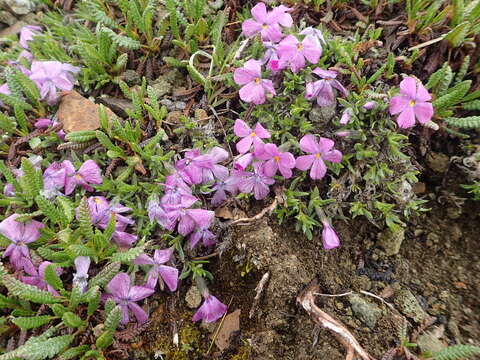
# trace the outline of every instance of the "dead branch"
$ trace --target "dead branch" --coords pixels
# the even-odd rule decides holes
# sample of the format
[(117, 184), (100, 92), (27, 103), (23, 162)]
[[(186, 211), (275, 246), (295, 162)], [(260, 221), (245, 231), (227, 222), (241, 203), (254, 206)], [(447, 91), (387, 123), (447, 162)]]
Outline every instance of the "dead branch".
[(340, 322), (320, 309), (315, 303), (315, 293), (319, 293), (319, 287), (317, 281), (313, 280), (304, 291), (301, 292), (297, 298), (297, 302), (307, 311), (314, 321), (334, 334), (340, 343), (341, 343), (345, 346), (347, 353), (346, 360), (352, 360), (356, 354), (363, 360), (376, 360), (366, 352), (358, 342), (350, 331)]
[(249, 313), (249, 320), (253, 317), (255, 310), (257, 306), (262, 293), (263, 293), (264, 288), (269, 279), (271, 273), (267, 272), (262, 276), (262, 277), (255, 289), (256, 293), (251, 309)]
[(250, 218), (241, 218), (233, 221), (227, 224), (228, 225), (235, 225), (240, 223), (244, 224), (246, 223), (250, 223), (260, 219), (268, 213), (269, 214), (275, 209), (278, 203), (278, 196), (276, 196), (273, 202), (267, 207), (254, 216)]

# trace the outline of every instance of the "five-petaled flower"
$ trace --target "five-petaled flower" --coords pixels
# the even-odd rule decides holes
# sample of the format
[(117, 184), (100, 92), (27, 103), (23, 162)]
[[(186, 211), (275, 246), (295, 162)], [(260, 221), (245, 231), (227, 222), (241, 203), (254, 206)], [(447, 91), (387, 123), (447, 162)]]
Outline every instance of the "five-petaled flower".
[(17, 270), (31, 268), (30, 255), (27, 244), (34, 242), (40, 237), (40, 229), (44, 227), (44, 224), (34, 220), (23, 222), (15, 221), (20, 216), (17, 214), (12, 214), (1, 222), (0, 223), (0, 233), (11, 241), (3, 255), (3, 257), (9, 257), (10, 262)]
[[(59, 296), (60, 294), (51, 285), (46, 282), (45, 277), (45, 271), (47, 267), (53, 263), (47, 261), (43, 261), (39, 266), (37, 270), (34, 266), (25, 268), (25, 272), (30, 276), (22, 276), (21, 280), (25, 283), (31, 285), (38, 287), (39, 289), (48, 291), (54, 295)], [(55, 271), (59, 276), (62, 272), (62, 268), (56, 266)]]
[(121, 323), (125, 324), (129, 322), (129, 311), (131, 311), (140, 325), (148, 321), (148, 315), (136, 302), (144, 299), (154, 293), (154, 289), (143, 286), (132, 286), (129, 275), (125, 273), (119, 273), (108, 283), (107, 288), (108, 294), (103, 298), (110, 298), (116, 302), (120, 306), (122, 313)]
[(295, 159), (293, 155), (289, 152), (281, 152), (275, 144), (269, 143), (264, 145), (262, 149), (258, 153), (256, 157), (261, 160), (266, 160), (263, 166), (263, 168), (265, 175), (272, 177), (279, 171), (284, 178), (290, 178), (292, 175), (292, 170), (295, 166)]
[(260, 33), (263, 40), (267, 41), (278, 42), (282, 38), (282, 34), (280, 26), (281, 25), (285, 27), (291, 27), (293, 23), (293, 20), (288, 12), (291, 9), (284, 6), (277, 7), (268, 12), (264, 3), (260, 2), (251, 9), (251, 12), (253, 19), (248, 19), (243, 22), (242, 27), (242, 32), (248, 37), (254, 36), (255, 34)]
[(325, 176), (327, 169), (324, 160), (339, 163), (342, 158), (342, 153), (337, 150), (332, 150), (335, 141), (322, 137), (318, 140), (314, 135), (308, 134), (303, 137), (300, 141), (300, 149), (310, 154), (301, 156), (296, 159), (296, 167), (301, 170), (307, 170), (311, 168), (310, 173), (310, 177), (313, 179), (320, 179)]
[(276, 93), (272, 81), (267, 79), (262, 79), (261, 68), (261, 62), (256, 60), (250, 59), (241, 68), (237, 68), (234, 73), (234, 80), (237, 84), (242, 86), (239, 92), (239, 95), (242, 100), (246, 102), (251, 102), (257, 105), (266, 102), (266, 92), (276, 96)]
[(162, 290), (164, 282), (170, 290), (174, 292), (177, 288), (178, 282), (178, 269), (171, 266), (163, 265), (170, 260), (173, 254), (173, 249), (164, 249), (162, 250), (155, 250), (153, 258), (145, 254), (142, 254), (134, 260), (134, 264), (139, 265), (152, 265), (152, 268), (149, 270), (146, 285), (151, 288), (154, 289), (158, 281), (160, 280)]
[(314, 82), (310, 82), (306, 84), (306, 91), (305, 96), (307, 99), (311, 99), (316, 98), (318, 106), (330, 106), (334, 101), (334, 92), (333, 88), (335, 88), (341, 92), (343, 96), (348, 96), (348, 92), (342, 84), (337, 80), (336, 81), (337, 72), (329, 70), (319, 69), (321, 68), (316, 68), (311, 72), (322, 78)]
[(241, 154), (248, 152), (253, 144), (254, 145), (254, 149), (258, 149), (259, 146), (263, 145), (262, 139), (270, 138), (270, 133), (259, 123), (256, 124), (253, 131), (242, 119), (236, 119), (234, 126), (234, 133), (239, 137), (244, 138), (236, 144), (237, 151)]
[(400, 82), (400, 94), (393, 97), (390, 101), (390, 114), (393, 115), (400, 114), (397, 118), (397, 122), (400, 128), (409, 128), (414, 126), (416, 118), (420, 123), (424, 124), (431, 120), (434, 112), (432, 104), (428, 101), (432, 100), (431, 96), (421, 82), (412, 77), (407, 77)]
[(217, 321), (221, 317), (224, 315), (228, 308), (225, 304), (221, 303), (216, 297), (212, 295), (206, 290), (202, 295), (204, 298), (204, 303), (202, 304), (194, 315), (192, 319), (195, 322), (199, 320), (203, 320), (208, 323)]
[(274, 184), (275, 180), (271, 177), (267, 176), (263, 167), (264, 163), (262, 162), (257, 162), (253, 164), (253, 172), (238, 172), (239, 179), (237, 184), (239, 189), (243, 193), (253, 193), (256, 200), (260, 200), (264, 198), (268, 195), (269, 191), (269, 186)]
[(307, 35), (300, 43), (294, 35), (288, 35), (278, 44), (277, 53), (279, 57), (279, 68), (283, 69), (289, 66), (292, 72), (296, 73), (306, 65), (305, 59), (314, 65), (318, 62), (322, 53), (322, 48), (312, 37)]

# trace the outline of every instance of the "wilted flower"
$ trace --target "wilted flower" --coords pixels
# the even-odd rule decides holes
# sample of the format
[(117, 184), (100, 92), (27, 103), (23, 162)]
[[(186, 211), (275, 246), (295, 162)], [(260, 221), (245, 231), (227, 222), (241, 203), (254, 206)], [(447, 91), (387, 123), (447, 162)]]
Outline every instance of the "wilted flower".
[(241, 154), (234, 159), (234, 163), (233, 166), (235, 170), (245, 170), (252, 162), (254, 158), (254, 157), (253, 153), (244, 153), (246, 154)]
[(18, 270), (24, 268), (26, 269), (30, 264), (30, 256), (27, 244), (34, 242), (40, 237), (40, 229), (44, 227), (44, 224), (34, 220), (23, 222), (18, 222), (15, 220), (20, 215), (14, 214), (0, 222), (0, 233), (12, 242), (6, 249), (2, 257), (9, 257), (10, 263)]
[(312, 27), (308, 27), (306, 28), (300, 32), (301, 35), (310, 36), (316, 43), (318, 47), (322, 47), (322, 45), (326, 44), (326, 42), (321, 31), (318, 29)]
[(198, 184), (202, 183), (203, 177), (203, 171), (207, 169), (213, 170), (213, 159), (207, 156), (202, 156), (199, 149), (193, 149), (185, 153), (184, 159), (179, 160), (175, 164), (175, 168), (179, 174), (187, 184)]
[(400, 114), (397, 118), (397, 122), (400, 128), (409, 128), (415, 125), (415, 117), (420, 123), (424, 124), (431, 120), (434, 112), (432, 104), (429, 101), (431, 100), (431, 96), (421, 82), (412, 77), (408, 77), (400, 82), (400, 94), (393, 97), (390, 101), (390, 114), (393, 115)]
[(243, 193), (253, 193), (256, 200), (260, 200), (264, 198), (268, 195), (269, 191), (269, 186), (275, 183), (274, 179), (266, 175), (263, 166), (263, 162), (257, 162), (253, 164), (254, 172), (243, 172), (242, 175), (238, 181), (238, 186), (239, 190)]
[(255, 149), (257, 149), (260, 145), (264, 145), (262, 139), (270, 138), (270, 133), (259, 123), (256, 124), (253, 131), (243, 120), (237, 119), (234, 125), (234, 133), (239, 137), (244, 138), (236, 144), (237, 151), (242, 154), (243, 154), (250, 150), (253, 143)]
[(266, 40), (274, 42), (278, 42), (282, 37), (281, 29), (279, 24), (288, 27), (292, 26), (293, 21), (290, 15), (285, 12), (290, 9), (284, 6), (276, 8), (269, 12), (267, 12), (266, 6), (264, 3), (260, 2), (251, 9), (251, 12), (253, 19), (248, 19), (243, 22), (242, 27), (242, 31), (245, 36), (250, 37), (258, 33), (261, 33), (262, 40)]
[(194, 315), (192, 319), (195, 322), (199, 320), (203, 320), (208, 323), (217, 321), (220, 318), (225, 314), (228, 308), (225, 304), (221, 303), (216, 297), (210, 294), (207, 289), (202, 295), (204, 298), (204, 303), (202, 304)]
[(144, 324), (148, 319), (148, 315), (136, 302), (146, 298), (154, 293), (154, 289), (142, 286), (131, 286), (131, 280), (127, 273), (119, 273), (107, 284), (107, 290), (110, 294), (105, 297), (110, 298), (116, 302), (120, 307), (122, 311), (122, 316), (121, 323), (125, 324), (129, 322), (129, 311), (132, 311), (139, 325)]
[(340, 124), (342, 125), (346, 125), (350, 122), (352, 113), (352, 110), (349, 108), (347, 108), (343, 113), (341, 118), (340, 120)]
[(277, 51), (279, 58), (279, 68), (283, 69), (290, 65), (292, 72), (296, 73), (305, 66), (305, 59), (307, 59), (310, 63), (315, 64), (318, 62), (323, 50), (310, 36), (306, 36), (300, 43), (294, 35), (288, 35), (278, 45)]
[(272, 71), (275, 72), (279, 70), (280, 70), (279, 65), (279, 58), (277, 52), (277, 44), (275, 44), (271, 42), (263, 42), (263, 44), (265, 48), (266, 49), (262, 58), (262, 65), (263, 65), (267, 64), (267, 68)]
[(363, 108), (367, 110), (370, 110), (376, 107), (376, 102), (374, 101), (369, 101), (363, 105)]
[(319, 106), (328, 106), (332, 104), (334, 100), (334, 93), (333, 88), (335, 88), (341, 92), (344, 96), (348, 96), (348, 92), (339, 81), (335, 79), (337, 75), (337, 72), (329, 70), (324, 70), (319, 68), (313, 69), (313, 73), (323, 78), (314, 82), (310, 82), (306, 84), (306, 91), (305, 98), (310, 99), (317, 98), (317, 102)]
[(86, 256), (77, 256), (74, 261), (76, 272), (73, 276), (73, 285), (78, 286), (81, 291), (84, 292), (88, 284), (88, 279), (89, 277), (88, 272), (91, 262), (90, 257)]
[(78, 73), (80, 69), (69, 64), (58, 62), (60, 61), (33, 61), (31, 67), (30, 79), (34, 81), (37, 86), (40, 90), (41, 100), (48, 98), (48, 104), (51, 105), (55, 104), (58, 98), (57, 93), (57, 88), (61, 90), (68, 91), (73, 89), (74, 79), (73, 75)]
[(230, 176), (227, 172), (227, 175), (223, 178), (219, 177), (212, 187), (214, 194), (211, 200), (211, 204), (214, 206), (218, 206), (226, 200), (227, 198), (226, 192), (229, 192), (230, 194), (235, 195), (238, 189), (237, 184), (237, 178)]
[(242, 100), (246, 102), (251, 102), (257, 105), (266, 102), (266, 92), (276, 96), (276, 93), (272, 81), (267, 79), (262, 79), (261, 68), (261, 62), (252, 59), (245, 62), (244, 66), (235, 70), (234, 75), (234, 80), (237, 84), (242, 86), (239, 92), (239, 95)]
[(307, 170), (311, 168), (310, 173), (310, 177), (313, 179), (320, 179), (324, 177), (327, 169), (324, 160), (339, 163), (342, 158), (342, 153), (337, 150), (332, 150), (335, 141), (322, 137), (318, 140), (314, 135), (309, 134), (302, 137), (300, 141), (300, 149), (312, 155), (307, 155), (301, 156), (296, 159), (296, 167), (301, 170)]
[(89, 191), (95, 190), (89, 185), (92, 184), (97, 185), (102, 183), (101, 171), (98, 165), (92, 160), (88, 160), (84, 162), (81, 166), (77, 172), (73, 165), (69, 160), (64, 160), (61, 165), (66, 169), (65, 190), (65, 195), (69, 195), (73, 192), (77, 185), (79, 185)]
[(27, 42), (33, 40), (33, 37), (38, 34), (41, 30), (41, 27), (32, 25), (26, 25), (20, 30), (20, 34), (19, 41), (20, 46), (24, 48), (24, 49), (28, 49), (28, 45)]
[(340, 241), (336, 233), (327, 220), (323, 220), (322, 241), (323, 245), (326, 250), (332, 249), (337, 247), (340, 246)]
[[(44, 261), (39, 265), (38, 270), (34, 268), (36, 267), (25, 268), (26, 272), (31, 276), (22, 276), (21, 280), (25, 283), (31, 285), (38, 287), (39, 289), (46, 290), (56, 296), (60, 295), (54, 288), (45, 281), (45, 270), (47, 266), (53, 264), (48, 261)], [(58, 267), (55, 270), (58, 276), (62, 273), (62, 269)]]
[[(173, 249), (165, 249), (163, 250), (155, 250), (154, 254), (152, 258), (145, 254), (141, 255), (134, 260), (134, 264), (139, 265), (153, 265), (148, 274), (147, 282), (147, 286), (154, 289), (160, 277), (172, 292), (177, 289), (178, 281), (178, 269), (170, 266), (163, 265), (171, 259), (173, 253)], [(163, 285), (161, 287), (163, 290)]]
[(293, 155), (289, 152), (281, 152), (275, 144), (268, 143), (264, 145), (260, 154), (255, 157), (262, 160), (266, 160), (263, 166), (264, 174), (271, 177), (277, 173), (278, 169), (284, 178), (290, 178), (292, 175), (292, 170), (295, 166), (295, 159)]
[(201, 242), (202, 240), (203, 245), (207, 247), (215, 244), (216, 242), (216, 235), (209, 230), (210, 225), (207, 226), (197, 227), (192, 233), (190, 236), (189, 241), (189, 245), (192, 250), (200, 240)]

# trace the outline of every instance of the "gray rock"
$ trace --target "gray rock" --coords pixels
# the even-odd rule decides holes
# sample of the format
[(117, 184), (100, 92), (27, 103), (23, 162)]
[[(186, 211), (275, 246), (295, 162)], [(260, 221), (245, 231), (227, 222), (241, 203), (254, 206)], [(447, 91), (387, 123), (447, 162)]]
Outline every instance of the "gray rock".
[(178, 110), (184, 110), (186, 107), (186, 103), (182, 101), (179, 101), (175, 102), (175, 108)]
[(27, 25), (27, 23), (23, 21), (17, 21), (12, 25), (0, 31), (0, 38), (8, 37), (9, 36), (19, 34), (23, 26)]
[(0, 0), (0, 8), (6, 9), (11, 11), (17, 15), (25, 15), (31, 12), (35, 9), (35, 6), (34, 1), (30, 0)]
[(132, 111), (136, 110), (135, 109), (131, 101), (124, 99), (116, 98), (105, 96), (106, 97), (101, 97), (97, 99), (98, 102), (104, 105), (109, 108), (117, 115), (124, 118), (128, 117), (128, 115), (126, 111), (127, 109)]
[(199, 307), (201, 303), (202, 299), (202, 297), (197, 287), (198, 286), (192, 285), (186, 294), (185, 299), (186, 302), (188, 307), (192, 309), (195, 309)]
[(316, 105), (313, 106), (312, 109), (309, 114), (309, 120), (316, 125), (324, 125), (327, 123), (335, 116), (336, 112), (336, 99), (333, 104), (329, 106), (323, 107)]
[(135, 70), (129, 70), (131, 69), (127, 70), (123, 73), (124, 82), (125, 81), (129, 86), (140, 85), (141, 83), (141, 79), (139, 75)]
[(394, 299), (394, 303), (403, 314), (412, 319), (417, 323), (421, 323), (428, 318), (427, 314), (423, 309), (418, 301), (412, 293), (407, 289), (401, 289), (397, 294), (396, 298)]
[(438, 352), (444, 349), (446, 346), (440, 339), (443, 335), (444, 327), (445, 326), (441, 325), (419, 335), (416, 342), (423, 354), (427, 352), (433, 353)]
[(157, 78), (159, 79), (155, 80), (153, 84), (151, 85), (154, 90), (154, 91), (158, 98), (171, 94), (172, 90), (172, 85), (166, 80), (162, 78)]
[(387, 229), (380, 233), (379, 233), (378, 237), (379, 245), (383, 247), (387, 256), (395, 255), (399, 253), (402, 243), (405, 237), (405, 229), (400, 229), (397, 231), (393, 232), (389, 229)]
[(371, 329), (375, 328), (377, 322), (382, 315), (382, 311), (377, 305), (370, 302), (364, 299), (360, 296), (355, 294), (348, 297), (354, 314), (354, 315), (364, 323)]
[(0, 11), (0, 23), (2, 23), (6, 24), (10, 26), (14, 24), (17, 20), (10, 12), (6, 11)]

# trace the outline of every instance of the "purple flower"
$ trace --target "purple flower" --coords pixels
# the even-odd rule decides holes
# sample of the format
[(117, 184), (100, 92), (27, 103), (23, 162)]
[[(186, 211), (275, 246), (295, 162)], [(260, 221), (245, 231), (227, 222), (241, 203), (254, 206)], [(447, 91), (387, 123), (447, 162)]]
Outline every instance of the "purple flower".
[(224, 178), (218, 178), (218, 179), (212, 188), (213, 191), (215, 191), (211, 201), (212, 206), (218, 206), (222, 203), (227, 200), (226, 191), (233, 195), (235, 195), (238, 189), (237, 184), (237, 180), (235, 177), (231, 176), (227, 173)]
[(80, 69), (69, 64), (62, 63), (57, 61), (33, 61), (31, 67), (30, 79), (34, 81), (37, 86), (40, 90), (41, 100), (48, 98), (48, 104), (52, 105), (56, 103), (58, 99), (57, 92), (57, 88), (66, 91), (72, 90), (73, 88), (74, 79), (73, 75), (78, 73)]
[(202, 156), (199, 149), (193, 149), (185, 153), (184, 159), (177, 161), (175, 165), (175, 168), (182, 177), (184, 181), (188, 184), (198, 184), (202, 183), (203, 177), (203, 172), (208, 169), (213, 170), (213, 159), (207, 156)]
[[(163, 265), (171, 259), (173, 253), (173, 249), (166, 249), (162, 250), (155, 250), (154, 254), (152, 258), (145, 254), (140, 255), (137, 259), (134, 260), (134, 264), (139, 265), (153, 265), (148, 273), (147, 286), (154, 289), (159, 279), (162, 279), (171, 291), (175, 291), (177, 289), (178, 281), (178, 269), (170, 266)], [(163, 283), (161, 287), (163, 290)]]
[[(54, 127), (60, 123), (57, 121), (52, 121), (51, 119), (45, 118), (41, 118), (43, 119), (36, 119), (38, 120), (34, 123), (34, 127), (37, 129), (46, 129), (50, 127)], [(56, 134), (61, 140), (65, 140), (66, 133), (65, 133), (63, 129), (58, 131), (57, 130)]]
[(320, 179), (325, 176), (327, 168), (324, 162), (325, 160), (338, 163), (342, 158), (342, 153), (337, 150), (332, 150), (335, 141), (322, 137), (318, 140), (314, 135), (309, 134), (302, 137), (300, 141), (300, 149), (312, 155), (307, 155), (301, 156), (296, 159), (296, 167), (301, 170), (307, 170), (311, 168), (310, 173), (310, 177), (313, 179)]
[(263, 44), (266, 49), (261, 61), (263, 65), (267, 64), (267, 68), (272, 71), (276, 72), (280, 70), (279, 65), (279, 58), (277, 52), (277, 44), (275, 44), (271, 42), (264, 42)]
[(190, 236), (189, 241), (189, 245), (192, 250), (197, 244), (200, 240), (201, 240), (204, 246), (207, 247), (215, 244), (216, 242), (216, 236), (209, 230), (210, 224), (207, 226), (197, 227), (194, 231)]
[[(262, 40), (268, 40), (274, 42), (278, 42), (282, 37), (281, 29), (278, 23), (280, 22), (288, 24), (288, 20), (286, 17), (291, 15), (285, 13), (285, 11), (277, 10), (275, 13), (271, 12), (267, 13), (266, 5), (260, 2), (251, 9), (251, 12), (253, 19), (247, 19), (242, 24), (242, 31), (245, 36), (250, 37), (260, 32)], [(279, 17), (276, 21), (275, 17)]]
[(2, 257), (9, 257), (10, 263), (18, 270), (24, 268), (29, 265), (30, 256), (27, 244), (34, 242), (40, 237), (40, 230), (45, 225), (35, 220), (31, 220), (26, 222), (17, 222), (15, 219), (20, 215), (14, 214), (0, 222), (0, 233), (12, 242), (6, 249)]
[(88, 279), (89, 277), (88, 272), (91, 262), (90, 257), (86, 256), (77, 256), (74, 261), (76, 272), (73, 276), (73, 282), (74, 286), (78, 286), (81, 291), (84, 292), (88, 284)]
[(182, 200), (182, 197), (189, 196), (193, 197), (191, 189), (187, 187), (175, 185), (169, 185), (165, 184), (165, 191), (164, 195), (160, 201), (162, 205), (167, 208), (173, 206), (180, 204)]
[(306, 84), (306, 91), (305, 98), (310, 99), (316, 97), (319, 106), (328, 106), (332, 104), (334, 100), (334, 95), (333, 88), (335, 88), (341, 92), (344, 96), (348, 96), (348, 92), (338, 80), (336, 80), (337, 72), (333, 71), (317, 68), (312, 71), (323, 79), (312, 82)]
[(293, 24), (293, 20), (291, 16), (288, 12), (289, 12), (293, 9), (283, 5), (279, 5), (271, 10), (268, 14), (269, 19), (272, 21), (276, 22), (282, 26), (285, 27), (290, 28)]
[(210, 295), (207, 290), (203, 295), (204, 299), (204, 303), (199, 307), (197, 311), (194, 315), (192, 319), (195, 322), (199, 320), (203, 320), (208, 323), (217, 321), (220, 318), (225, 314), (228, 308), (225, 304), (221, 303), (214, 295)]
[(41, 27), (32, 25), (25, 25), (20, 31), (20, 35), (19, 42), (20, 46), (24, 48), (24, 49), (28, 49), (28, 45), (27, 42), (33, 40), (33, 37), (38, 34), (39, 31), (41, 31)]
[(182, 203), (171, 209), (167, 214), (168, 218), (172, 219), (174, 224), (178, 222), (178, 233), (185, 236), (192, 232), (196, 226), (201, 227), (208, 227), (211, 223), (214, 217), (214, 212), (212, 211), (201, 209), (189, 209), (197, 200), (196, 198), (182, 198)]
[(269, 191), (269, 185), (275, 184), (275, 180), (265, 174), (262, 162), (257, 162), (253, 164), (254, 172), (243, 172), (243, 175), (238, 182), (238, 186), (239, 190), (243, 193), (253, 193), (256, 200), (260, 200), (264, 198), (268, 195)]
[[(255, 156), (251, 153), (245, 153), (235, 158), (234, 163), (234, 169), (237, 170), (245, 170), (252, 162)], [(257, 146), (259, 146), (263, 143), (259, 143), (259, 145)]]
[(64, 188), (66, 180), (67, 174), (67, 170), (65, 166), (65, 161), (61, 163), (56, 162), (49, 165), (45, 170), (43, 174), (43, 181), (44, 185), (43, 194), (49, 199), (54, 197), (58, 195), (62, 195), (59, 190)]
[(397, 122), (400, 128), (409, 128), (414, 126), (415, 122), (415, 117), (420, 123), (424, 124), (431, 120), (434, 112), (432, 104), (429, 101), (431, 100), (431, 96), (422, 84), (413, 77), (408, 77), (400, 82), (400, 94), (393, 97), (390, 101), (390, 114), (393, 115), (400, 114), (397, 118)]
[(136, 302), (146, 298), (154, 293), (154, 289), (142, 286), (131, 286), (131, 281), (129, 276), (125, 273), (119, 273), (107, 284), (107, 289), (110, 294), (108, 297), (114, 300), (120, 307), (122, 311), (122, 316), (121, 323), (125, 324), (129, 322), (129, 311), (130, 309), (140, 325), (144, 324), (148, 319), (148, 315)]
[(376, 102), (374, 101), (369, 101), (363, 105), (363, 108), (367, 110), (371, 110), (376, 107)]
[(102, 180), (101, 171), (98, 165), (92, 160), (88, 160), (84, 162), (81, 166), (77, 172), (73, 165), (69, 160), (65, 160), (62, 164), (66, 171), (65, 190), (65, 195), (70, 195), (78, 185), (89, 191), (95, 190), (89, 185), (92, 184), (97, 185), (102, 184)]
[(322, 44), (326, 44), (326, 42), (321, 31), (312, 27), (308, 27), (306, 28), (299, 33), (302, 35), (309, 36), (313, 39), (314, 39), (318, 47), (322, 47)]
[(340, 124), (342, 125), (346, 125), (350, 122), (351, 118), (352, 110), (349, 108), (348, 108), (343, 112), (342, 116), (340, 120)]
[(326, 250), (332, 249), (337, 247), (340, 246), (340, 241), (336, 233), (327, 220), (323, 220), (325, 221), (322, 221), (324, 227), (322, 231), (322, 241), (323, 245)]
[(4, 190), (3, 192), (5, 196), (10, 197), (15, 196), (16, 193), (13, 185), (9, 183), (8, 183), (4, 186)]
[(241, 154), (243, 154), (250, 150), (253, 143), (255, 149), (264, 144), (261, 139), (270, 138), (270, 133), (259, 123), (255, 124), (255, 128), (253, 131), (243, 120), (237, 119), (234, 125), (234, 133), (239, 137), (244, 138), (236, 144), (237, 151)]
[(252, 59), (245, 62), (244, 66), (235, 70), (234, 75), (234, 80), (237, 84), (242, 86), (239, 93), (241, 99), (246, 102), (251, 102), (257, 105), (265, 103), (266, 97), (266, 92), (276, 96), (276, 93), (271, 80), (262, 79), (261, 68), (261, 62)]
[[(162, 227), (169, 230), (173, 230), (175, 226), (175, 220), (168, 216), (168, 212), (161, 204), (157, 197), (150, 199), (147, 205), (147, 211), (150, 221), (156, 220)], [(179, 203), (181, 203), (181, 199), (180, 201)]]
[(279, 58), (279, 68), (283, 69), (290, 65), (292, 72), (296, 73), (305, 66), (305, 59), (307, 59), (310, 63), (315, 64), (318, 62), (323, 50), (315, 41), (312, 37), (306, 36), (300, 43), (295, 36), (291, 35), (286, 37), (279, 43), (277, 51)]
[(292, 175), (292, 170), (295, 166), (295, 159), (293, 155), (289, 152), (280, 152), (277, 146), (274, 144), (269, 143), (264, 145), (260, 155), (255, 156), (261, 160), (266, 160), (263, 166), (264, 173), (271, 178), (277, 173), (278, 169), (284, 178), (290, 178)]
[[(44, 261), (39, 265), (38, 270), (33, 267), (24, 270), (31, 276), (22, 276), (21, 280), (25, 283), (34, 286), (38, 287), (39, 289), (48, 291), (56, 296), (60, 295), (52, 286), (46, 283), (45, 278), (45, 270), (47, 266), (53, 264), (48, 261)], [(58, 267), (55, 270), (58, 276), (62, 273), (62, 269)]]
[(203, 169), (202, 176), (203, 180), (202, 181), (203, 184), (206, 184), (215, 180), (216, 179), (225, 178), (228, 174), (228, 169), (224, 166), (218, 163), (225, 161), (229, 156), (228, 152), (223, 149), (224, 148), (218, 147), (214, 147), (206, 154), (202, 157), (211, 161), (211, 167), (205, 168)]

